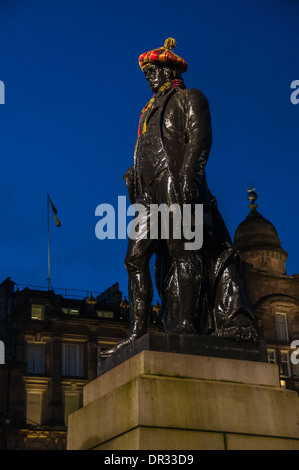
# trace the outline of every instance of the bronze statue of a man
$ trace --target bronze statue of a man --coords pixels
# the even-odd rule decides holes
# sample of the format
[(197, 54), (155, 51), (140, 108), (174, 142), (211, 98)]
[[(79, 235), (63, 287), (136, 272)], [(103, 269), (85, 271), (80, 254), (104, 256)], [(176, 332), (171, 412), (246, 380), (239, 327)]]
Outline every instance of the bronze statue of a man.
[[(162, 302), (164, 327), (168, 333), (185, 334), (214, 334), (235, 339), (256, 339), (256, 333), (252, 324), (253, 318), (236, 270), (236, 254), (214, 198), (207, 187), (205, 168), (209, 155), (212, 142), (211, 121), (208, 100), (199, 89), (186, 89), (181, 74), (187, 70), (187, 62), (173, 52), (176, 43), (174, 39), (168, 38), (163, 47), (142, 54), (139, 58), (139, 63), (154, 95), (141, 112), (134, 156), (134, 164), (124, 175), (131, 203), (142, 204), (147, 210), (147, 216), (143, 222), (145, 232), (142, 237), (129, 239), (125, 263), (129, 280), (129, 294), (131, 321), (130, 335), (113, 348), (102, 353), (102, 357), (108, 356), (146, 333), (151, 309), (153, 290), (149, 264), (152, 255), (156, 254), (156, 283)], [(194, 215), (195, 204), (203, 204), (203, 246), (196, 250), (186, 250), (184, 237), (177, 239), (171, 233), (168, 239), (152, 238), (148, 232), (151, 204), (183, 205), (190, 204)]]

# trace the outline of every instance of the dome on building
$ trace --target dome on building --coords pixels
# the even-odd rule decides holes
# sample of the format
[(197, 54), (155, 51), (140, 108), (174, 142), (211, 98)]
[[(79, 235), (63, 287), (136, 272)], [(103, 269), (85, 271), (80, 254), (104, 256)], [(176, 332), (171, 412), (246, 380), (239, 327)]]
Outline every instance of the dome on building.
[(235, 232), (234, 243), (239, 250), (254, 248), (281, 248), (281, 243), (274, 225), (257, 211), (255, 202), (257, 195), (252, 190), (248, 195), (248, 197), (251, 202), (250, 207), (251, 211), (244, 221), (240, 223)]
[(281, 248), (281, 243), (274, 225), (257, 211), (257, 205), (255, 202), (257, 195), (254, 190), (250, 190), (247, 198), (252, 202), (249, 206), (251, 210), (247, 217), (240, 224), (236, 230), (234, 240), (234, 244), (240, 253), (241, 263), (244, 269), (249, 270), (257, 270), (275, 274), (286, 274), (286, 267), (285, 263), (288, 255), (286, 251)]

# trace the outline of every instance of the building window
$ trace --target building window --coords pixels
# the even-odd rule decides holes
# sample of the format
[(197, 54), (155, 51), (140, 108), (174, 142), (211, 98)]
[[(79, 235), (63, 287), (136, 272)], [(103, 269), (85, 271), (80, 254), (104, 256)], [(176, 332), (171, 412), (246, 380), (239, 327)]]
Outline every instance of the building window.
[(40, 344), (28, 343), (27, 346), (27, 372), (37, 374), (44, 374), (44, 345)]
[(68, 426), (68, 416), (72, 413), (80, 408), (80, 398), (79, 394), (65, 394), (65, 412), (64, 416), (65, 422), (65, 426)]
[(292, 367), (294, 377), (295, 376), (299, 376), (299, 364), (293, 364), (292, 362)]
[(284, 313), (276, 313), (275, 319), (276, 323), (276, 335), (278, 343), (282, 343), (287, 342), (289, 341), (288, 334), (287, 321), (286, 314)]
[(287, 389), (286, 388), (286, 381), (284, 380), (280, 380), (280, 384), (281, 388)]
[(113, 319), (114, 315), (114, 312), (113, 311), (109, 311), (97, 310), (97, 316), (101, 318), (108, 318)]
[(71, 315), (79, 315), (80, 312), (79, 309), (69, 308), (62, 308), (63, 313)]
[(290, 377), (290, 367), (289, 356), (288, 351), (285, 351), (281, 350), (280, 353), (280, 373), (281, 375), (286, 377)]
[(66, 344), (62, 344), (62, 375), (67, 376), (79, 377), (83, 376), (83, 345), (75, 344), (70, 344), (64, 343)]
[(42, 305), (32, 304), (31, 307), (31, 319), (38, 320), (43, 320), (44, 318), (44, 306)]
[(277, 362), (276, 356), (276, 352), (275, 349), (267, 349), (268, 361), (268, 363), (272, 364), (276, 364)]
[(40, 425), (41, 423), (42, 417), (41, 419), (42, 411), (42, 393), (40, 392), (27, 392), (27, 397), (26, 416), (27, 424), (36, 425)]

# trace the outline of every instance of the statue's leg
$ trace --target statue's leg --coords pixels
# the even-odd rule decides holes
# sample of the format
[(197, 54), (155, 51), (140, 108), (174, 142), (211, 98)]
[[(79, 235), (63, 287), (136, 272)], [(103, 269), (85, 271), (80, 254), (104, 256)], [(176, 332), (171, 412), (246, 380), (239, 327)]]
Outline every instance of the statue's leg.
[(172, 257), (173, 263), (173, 272), (168, 284), (164, 286), (163, 294), (165, 302), (167, 306), (167, 315), (165, 319), (165, 328), (168, 333), (187, 334), (198, 334), (195, 325), (195, 320), (198, 313), (202, 279), (202, 267), (200, 257), (196, 257), (189, 252), (182, 253), (182, 247), (177, 244), (169, 243), (169, 251)]
[(129, 238), (127, 253), (125, 260), (125, 264), (128, 274), (128, 284), (130, 307), (130, 333), (126, 338), (112, 348), (99, 354), (102, 358), (110, 356), (121, 348), (130, 344), (138, 338), (142, 336), (147, 332), (149, 315), (151, 310), (151, 306), (153, 294), (153, 287), (150, 272), (149, 262), (157, 244), (157, 240), (153, 240), (147, 237), (136, 239)]
[[(182, 205), (178, 202), (178, 196), (173, 183), (167, 172), (163, 172), (156, 181), (155, 189), (157, 193), (157, 199), (160, 204), (166, 204), (168, 208), (172, 207), (167, 217), (162, 217), (161, 222), (161, 231), (168, 234), (168, 238), (165, 240), (169, 257), (169, 266), (168, 273), (164, 273), (164, 278), (161, 287), (162, 304), (164, 308), (163, 321), (165, 328), (168, 333), (188, 334), (198, 334), (195, 324), (195, 320), (198, 315), (200, 297), (202, 280), (202, 263), (201, 250), (186, 250), (185, 243), (191, 241), (184, 238), (183, 215)], [(195, 205), (192, 209), (191, 225), (190, 230), (194, 230)], [(174, 205), (179, 206), (180, 210), (174, 209)], [(161, 258), (163, 263), (163, 254), (160, 253)]]
[(137, 243), (131, 240), (129, 240), (128, 249), (125, 261), (125, 265), (128, 273), (128, 286), (130, 303), (131, 325), (131, 334), (135, 337), (139, 337), (146, 333), (147, 329), (153, 294), (153, 287), (150, 272), (149, 262), (152, 254), (153, 254), (153, 240), (141, 240)]

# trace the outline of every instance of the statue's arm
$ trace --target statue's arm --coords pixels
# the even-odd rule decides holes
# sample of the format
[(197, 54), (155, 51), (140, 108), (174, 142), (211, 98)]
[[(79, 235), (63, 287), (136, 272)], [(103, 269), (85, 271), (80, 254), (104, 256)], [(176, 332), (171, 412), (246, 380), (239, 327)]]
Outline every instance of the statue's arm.
[(185, 91), (184, 108), (184, 128), (185, 148), (184, 157), (180, 173), (180, 184), (183, 202), (191, 201), (197, 198), (199, 193), (201, 180), (205, 173), (205, 168), (208, 158), (212, 142), (212, 136), (210, 112), (207, 98), (198, 89), (193, 89)]

